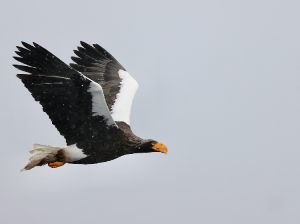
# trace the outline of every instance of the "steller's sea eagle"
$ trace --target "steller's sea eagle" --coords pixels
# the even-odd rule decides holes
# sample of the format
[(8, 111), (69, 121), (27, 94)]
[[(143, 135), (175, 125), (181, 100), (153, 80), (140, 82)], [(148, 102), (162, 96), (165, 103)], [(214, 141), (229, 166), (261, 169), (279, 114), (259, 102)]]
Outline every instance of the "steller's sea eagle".
[(126, 154), (156, 152), (167, 153), (168, 149), (163, 143), (148, 139), (143, 139), (133, 134), (130, 127), (130, 112), (133, 99), (138, 88), (138, 84), (115, 58), (98, 44), (90, 45), (81, 41), (81, 47), (74, 51), (78, 57), (71, 57), (76, 64), (67, 65), (54, 55), (36, 43), (32, 45), (22, 42), (24, 47), (18, 47), (16, 53), (21, 57), (13, 57), (18, 61), (26, 65), (13, 65), (17, 68), (29, 74), (18, 74), (17, 76), (31, 93), (34, 99), (39, 102), (59, 132), (66, 139), (67, 147), (58, 147), (47, 145), (34, 144), (34, 149), (30, 151), (34, 155), (29, 159), (30, 161), (21, 171), (48, 164), (49, 167), (56, 168), (66, 163), (81, 164), (92, 164), (110, 161)]

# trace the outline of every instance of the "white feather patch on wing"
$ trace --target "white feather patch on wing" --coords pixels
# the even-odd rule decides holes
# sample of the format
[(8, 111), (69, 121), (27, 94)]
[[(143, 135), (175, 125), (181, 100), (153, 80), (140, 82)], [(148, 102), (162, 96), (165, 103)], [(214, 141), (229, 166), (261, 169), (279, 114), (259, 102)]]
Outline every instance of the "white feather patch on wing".
[(94, 81), (90, 80), (91, 82), (88, 90), (87, 91), (91, 93), (92, 97), (92, 108), (93, 116), (103, 116), (106, 120), (108, 125), (117, 126), (110, 113), (105, 100), (102, 87)]
[(112, 116), (115, 121), (122, 121), (130, 125), (130, 115), (132, 102), (134, 98), (135, 94), (139, 87), (139, 86), (135, 79), (131, 77), (129, 73), (128, 72), (121, 69), (118, 72), (119, 76), (122, 80), (120, 84), (120, 90), (116, 97), (115, 103), (113, 104), (111, 112)]

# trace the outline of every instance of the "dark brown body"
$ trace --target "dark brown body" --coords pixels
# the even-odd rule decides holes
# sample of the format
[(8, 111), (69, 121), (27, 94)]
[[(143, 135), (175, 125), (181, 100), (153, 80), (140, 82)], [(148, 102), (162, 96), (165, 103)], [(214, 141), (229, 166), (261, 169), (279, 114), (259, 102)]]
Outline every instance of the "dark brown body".
[(95, 141), (89, 142), (81, 142), (77, 143), (77, 147), (84, 150), (82, 151), (87, 155), (87, 157), (78, 161), (73, 162), (71, 163), (78, 164), (89, 164), (105, 162), (112, 160), (124, 155), (129, 154), (135, 153), (156, 152), (150, 147), (157, 141), (149, 140), (145, 140), (133, 134), (131, 130), (130, 126), (123, 122), (116, 122), (119, 128), (111, 127), (106, 133), (105, 138), (101, 142), (102, 135), (98, 136)]

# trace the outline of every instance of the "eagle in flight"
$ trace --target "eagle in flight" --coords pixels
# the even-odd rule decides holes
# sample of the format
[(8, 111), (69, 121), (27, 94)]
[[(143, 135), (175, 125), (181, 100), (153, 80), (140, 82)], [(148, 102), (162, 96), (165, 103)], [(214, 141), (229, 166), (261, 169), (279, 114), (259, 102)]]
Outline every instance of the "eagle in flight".
[(143, 139), (132, 133), (130, 125), (130, 114), (133, 98), (138, 88), (138, 84), (115, 58), (103, 48), (97, 44), (91, 45), (81, 41), (81, 47), (74, 51), (77, 57), (72, 57), (73, 62), (69, 66), (47, 50), (36, 43), (32, 45), (22, 42), (24, 47), (17, 47), (16, 54), (20, 56), (13, 58), (26, 65), (12, 65), (28, 74), (17, 75), (36, 101), (42, 105), (43, 111), (47, 113), (53, 124), (66, 140), (67, 146), (63, 147), (58, 147), (47, 145), (34, 144), (34, 149), (29, 152), (33, 154), (28, 163), (21, 171), (32, 169), (33, 167), (47, 164), (52, 168), (60, 167), (66, 163), (81, 164), (94, 164), (112, 160), (127, 154), (157, 152), (167, 153), (168, 149), (163, 143), (150, 139)]

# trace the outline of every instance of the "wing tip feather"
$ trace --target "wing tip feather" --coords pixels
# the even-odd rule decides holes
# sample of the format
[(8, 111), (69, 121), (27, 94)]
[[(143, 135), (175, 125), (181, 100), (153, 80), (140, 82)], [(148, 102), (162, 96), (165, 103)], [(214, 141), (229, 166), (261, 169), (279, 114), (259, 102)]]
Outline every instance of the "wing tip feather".
[(31, 50), (29, 49), (35, 48), (33, 46), (23, 41), (21, 41), (22, 45), (28, 49)]
[(80, 43), (83, 47), (87, 46), (91, 46), (90, 45), (83, 41), (80, 41)]

